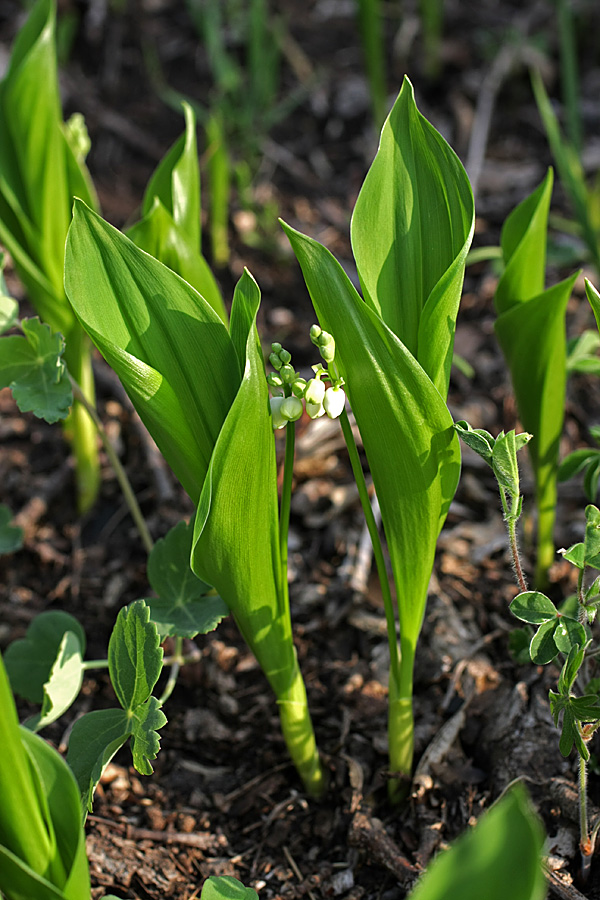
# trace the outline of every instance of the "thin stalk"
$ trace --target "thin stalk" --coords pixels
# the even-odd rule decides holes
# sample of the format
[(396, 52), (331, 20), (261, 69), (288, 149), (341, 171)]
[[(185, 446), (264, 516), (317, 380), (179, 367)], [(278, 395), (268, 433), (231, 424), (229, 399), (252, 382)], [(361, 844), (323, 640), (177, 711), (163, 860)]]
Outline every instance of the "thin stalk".
[(517, 511), (519, 506), (519, 497), (512, 497), (512, 507), (509, 508), (504, 488), (500, 485), (500, 494), (509, 538), (509, 542), (513, 565), (521, 593), (527, 591), (528, 587), (522, 568), (518, 546), (516, 527), (519, 516)]
[[(292, 645), (293, 657), (289, 681), (284, 689), (277, 689), (274, 679), (270, 679), (276, 693), (282, 731), (290, 756), (299, 774), (308, 793), (315, 798), (321, 797), (326, 789), (327, 783), (320, 759), (308, 706), (305, 684), (297, 662), (295, 650)], [(290, 626), (290, 643), (291, 641), (291, 623), (289, 623), (289, 592), (287, 566), (288, 562), (288, 539), (295, 446), (295, 423), (289, 422), (286, 427), (286, 438), (283, 479), (280, 507), (279, 528), (280, 556), (281, 561), (280, 580), (281, 613)]]
[(77, 382), (70, 375), (70, 379), (74, 397), (85, 409), (93, 421), (114, 471), (128, 507), (140, 534), (143, 543), (147, 552), (150, 553), (153, 547), (153, 541), (126, 473), (109, 439), (103, 424), (95, 409), (88, 401)]
[(65, 359), (70, 376), (75, 379), (86, 402), (76, 400), (64, 425), (65, 432), (71, 444), (75, 461), (75, 474), (79, 512), (83, 514), (89, 511), (96, 501), (100, 483), (100, 472), (96, 429), (89, 413), (89, 406), (95, 407), (95, 390), (91, 355), (92, 345), (82, 328), (78, 325), (71, 329), (66, 340)]
[(557, 19), (560, 50), (560, 68), (563, 102), (565, 113), (565, 125), (568, 136), (576, 151), (580, 154), (583, 141), (583, 132), (580, 107), (580, 94), (576, 42), (572, 11), (570, 0), (557, 0)]
[(581, 874), (583, 882), (586, 882), (589, 876), (593, 851), (593, 845), (588, 832), (587, 795), (587, 764), (584, 758), (580, 755), (579, 760), (579, 807), (580, 829)]
[[(182, 654), (183, 644), (183, 638), (178, 635), (175, 639), (175, 644), (169, 677), (162, 694), (159, 699), (159, 704), (161, 708), (172, 693), (175, 687), (181, 665), (185, 662)], [(163, 665), (167, 664), (163, 660)]]
[(548, 581), (548, 572), (555, 559), (554, 530), (557, 499), (556, 474), (555, 466), (552, 472), (537, 472), (537, 481), (536, 499), (537, 511), (537, 545), (535, 579), (535, 585), (538, 590), (546, 588)]
[(358, 0), (358, 18), (365, 59), (365, 64), (369, 85), (374, 118), (377, 131), (382, 127), (386, 114), (386, 85), (385, 62), (385, 44), (383, 39), (382, 16), (380, 0)]
[(373, 548), (373, 552), (380, 583), (386, 620), (387, 633), (390, 650), (390, 701), (391, 699), (392, 683), (396, 688), (399, 684), (400, 670), (400, 656), (396, 634), (396, 622), (394, 606), (378, 528), (373, 513), (366, 483), (357, 447), (347, 413), (345, 408), (340, 417), (340, 423), (348, 451), (350, 463), (359, 494), (360, 500)]

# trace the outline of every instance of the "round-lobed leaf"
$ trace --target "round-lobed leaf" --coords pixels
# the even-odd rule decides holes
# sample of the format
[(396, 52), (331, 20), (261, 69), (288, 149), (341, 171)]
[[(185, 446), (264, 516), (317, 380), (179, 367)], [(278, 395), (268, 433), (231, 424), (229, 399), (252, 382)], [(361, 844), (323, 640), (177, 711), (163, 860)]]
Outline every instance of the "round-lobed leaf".
[(517, 618), (530, 624), (541, 624), (557, 617), (558, 611), (553, 603), (547, 596), (540, 592), (532, 591), (527, 591), (519, 594), (514, 598), (510, 605), (510, 610)]

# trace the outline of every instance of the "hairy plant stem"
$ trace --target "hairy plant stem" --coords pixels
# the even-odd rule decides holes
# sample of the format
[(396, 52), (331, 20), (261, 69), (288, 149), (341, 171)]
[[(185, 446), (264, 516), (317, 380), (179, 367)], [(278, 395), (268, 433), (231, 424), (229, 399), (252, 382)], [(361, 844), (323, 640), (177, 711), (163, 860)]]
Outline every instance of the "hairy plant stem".
[(71, 384), (75, 400), (82, 405), (93, 422), (102, 442), (118, 481), (126, 503), (139, 532), (146, 550), (149, 554), (153, 547), (153, 541), (126, 473), (109, 439), (103, 424), (97, 413), (96, 409), (90, 404), (78, 383), (70, 376)]
[(527, 583), (523, 573), (518, 546), (516, 530), (517, 523), (520, 516), (520, 496), (515, 496), (511, 497), (511, 505), (509, 508), (505, 489), (499, 485), (500, 494), (503, 508), (504, 518), (508, 531), (510, 548), (513, 564), (519, 586), (521, 593), (528, 590)]
[[(284, 688), (276, 691), (282, 732), (290, 755), (308, 793), (316, 798), (321, 797), (326, 789), (327, 783), (320, 759), (308, 706), (304, 681), (298, 665), (294, 648), (291, 676)], [(286, 439), (283, 478), (280, 507), (279, 526), (280, 560), (281, 560), (280, 579), (281, 612), (285, 619), (289, 621), (289, 593), (287, 568), (288, 562), (288, 540), (295, 444), (295, 423), (289, 422), (286, 426)]]
[(591, 861), (593, 853), (593, 842), (590, 838), (588, 827), (587, 802), (587, 762), (581, 755), (579, 758), (579, 798), (580, 832), (581, 872), (582, 879), (585, 883), (589, 876)]
[[(340, 415), (340, 422), (371, 541), (383, 599), (390, 655), (389, 697), (388, 708), (388, 735), (390, 770), (394, 773), (400, 773), (409, 777), (412, 769), (414, 746), (414, 727), (412, 703), (415, 648), (407, 641), (397, 640), (395, 610), (379, 532), (374, 516), (358, 451), (346, 410)], [(389, 783), (389, 797), (392, 802), (397, 802), (403, 798), (406, 792), (406, 783), (392, 778)]]

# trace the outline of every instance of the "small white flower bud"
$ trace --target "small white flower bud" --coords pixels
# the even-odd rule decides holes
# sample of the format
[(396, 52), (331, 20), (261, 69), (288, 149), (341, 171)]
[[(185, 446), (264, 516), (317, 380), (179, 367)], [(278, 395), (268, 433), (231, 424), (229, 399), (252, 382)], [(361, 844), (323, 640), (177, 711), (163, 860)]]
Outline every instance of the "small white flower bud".
[(346, 397), (345, 392), (339, 387), (331, 387), (326, 390), (323, 405), (328, 416), (333, 419), (339, 417), (344, 409)]
[(301, 400), (294, 396), (284, 398), (280, 408), (280, 412), (283, 418), (287, 421), (296, 421), (302, 416), (303, 406)]
[(325, 384), (318, 378), (312, 378), (308, 382), (304, 396), (307, 403), (318, 405), (322, 405), (325, 394)]
[(311, 341), (316, 344), (320, 336), (321, 336), (322, 330), (319, 325), (315, 324), (311, 326), (309, 334)]
[(273, 423), (273, 429), (281, 429), (287, 424), (287, 420), (281, 415), (281, 406), (286, 398), (282, 396), (277, 396), (269, 399)]
[(284, 364), (281, 368), (279, 373), (282, 380), (287, 384), (291, 384), (295, 381), (296, 377), (296, 373), (293, 367), (288, 364)]
[(300, 377), (297, 377), (291, 386), (292, 391), (295, 396), (301, 399), (305, 396), (304, 395), (307, 383), (306, 380)]
[(307, 413), (311, 419), (315, 419), (320, 417), (325, 414), (325, 409), (322, 403), (317, 404), (308, 402), (306, 402), (306, 409)]

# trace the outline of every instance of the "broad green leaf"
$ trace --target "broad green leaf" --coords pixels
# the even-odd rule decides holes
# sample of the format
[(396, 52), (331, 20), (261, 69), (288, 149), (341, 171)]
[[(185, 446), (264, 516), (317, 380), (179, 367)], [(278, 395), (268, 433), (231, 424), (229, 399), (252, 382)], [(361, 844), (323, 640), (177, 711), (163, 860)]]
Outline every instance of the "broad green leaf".
[(334, 336), (336, 343), (336, 361), (345, 379), (345, 388), (358, 424), (380, 504), (399, 601), (400, 631), (407, 648), (414, 648), (421, 626), (437, 539), (458, 481), (460, 466), (459, 444), (450, 414), (442, 398), (425, 372), (394, 334), (360, 298), (336, 259), (319, 243), (283, 225), (300, 264), (320, 325)]
[[(18, 319), (19, 305), (15, 299), (1, 292), (7, 288), (0, 285), (0, 335), (15, 325)], [(0, 278), (2, 277), (0, 272)]]
[(532, 662), (537, 665), (544, 665), (555, 659), (559, 651), (554, 638), (555, 633), (560, 619), (556, 618), (545, 622), (539, 627), (530, 644), (530, 653)]
[(83, 815), (92, 809), (93, 794), (107, 765), (129, 737), (131, 721), (126, 711), (122, 709), (106, 709), (91, 711), (75, 721), (69, 740), (67, 761), (75, 777), (81, 796)]
[(594, 314), (597, 326), (600, 332), (600, 294), (591, 282), (586, 278), (585, 283), (586, 296)]
[(132, 711), (147, 701), (162, 670), (163, 653), (156, 627), (150, 620), (150, 610), (143, 600), (139, 600), (120, 610), (109, 642), (108, 655), (110, 678), (117, 697), (124, 710)]
[(23, 544), (23, 528), (16, 526), (10, 524), (13, 518), (13, 515), (9, 507), (4, 504), (0, 504), (0, 555), (13, 553), (20, 549)]
[[(256, 326), (256, 316), (260, 300), (259, 289), (249, 273), (245, 272), (232, 309), (232, 330), (238, 318), (249, 323), (246, 339), (244, 374), (240, 388), (219, 436), (197, 510), (192, 553), (192, 567), (199, 577), (213, 585), (230, 609), (242, 634), (259, 661), (277, 696), (286, 691), (295, 668), (295, 656), (292, 642), (289, 609), (281, 598), (277, 484), (275, 449), (264, 366)], [(248, 460), (260, 460), (260, 464), (248, 465)], [(244, 310), (236, 310), (237, 304), (243, 304)]]
[(160, 739), (157, 731), (166, 725), (167, 720), (159, 705), (159, 701), (154, 697), (150, 697), (147, 701), (133, 709), (131, 719), (132, 753), (134, 765), (139, 774), (150, 775), (154, 772), (149, 760), (156, 758), (160, 748)]
[(50, 674), (58, 655), (65, 633), (70, 632), (76, 636), (82, 657), (85, 650), (86, 641), (83, 629), (77, 620), (68, 613), (56, 610), (42, 612), (33, 619), (27, 630), (25, 638), (12, 642), (6, 650), (4, 658), (13, 691), (31, 702), (41, 704), (44, 697), (44, 685), (49, 680)]
[(585, 561), (585, 550), (584, 543), (580, 542), (571, 546), (567, 550), (563, 550), (562, 553), (563, 558), (570, 562), (578, 568), (580, 569), (584, 569), (586, 564)]
[(67, 241), (65, 282), (68, 296), (84, 328), (121, 379), (135, 406), (168, 462), (194, 502), (198, 501), (214, 446), (239, 385), (240, 371), (227, 329), (212, 308), (185, 282), (163, 265), (146, 254), (81, 203), (76, 202), (73, 224)]
[(452, 358), (455, 324), (463, 281), (465, 261), (472, 237), (474, 224), (474, 205), (469, 181), (457, 156), (441, 136), (416, 108), (411, 82), (405, 78), (402, 88), (382, 131), (379, 148), (359, 195), (352, 218), (351, 233), (353, 250), (366, 303), (388, 326), (423, 367), (442, 395), (446, 397)]
[(179, 275), (200, 293), (226, 324), (227, 316), (220, 290), (208, 264), (199, 251), (192, 245), (188, 236), (176, 223), (157, 197), (154, 204), (144, 217), (127, 230), (127, 236), (141, 249), (153, 256)]
[(43, 698), (41, 711), (26, 721), (27, 727), (34, 731), (40, 730), (59, 718), (71, 705), (79, 694), (83, 680), (82, 650), (78, 635), (68, 630), (63, 636), (55, 662), (52, 668), (48, 679), (43, 688)]
[(158, 598), (146, 598), (145, 602), (149, 606), (152, 620), (156, 625), (162, 639), (169, 634), (192, 638), (199, 634), (214, 630), (222, 619), (230, 613), (227, 606), (218, 595), (208, 595), (211, 588), (194, 574), (190, 566), (190, 559), (194, 527), (193, 523), (179, 522), (164, 538), (157, 541), (149, 556), (148, 567), (148, 579), (154, 591), (158, 594)]
[(10, 387), (17, 405), (22, 412), (31, 412), (50, 423), (66, 418), (73, 401), (72, 390), (62, 357), (64, 350), (64, 342), (60, 334), (52, 332), (49, 326), (44, 324), (37, 318), (22, 320), (23, 335), (6, 336), (0, 340), (0, 388)]
[[(571, 689), (584, 660), (585, 654), (585, 649), (583, 646), (575, 645), (570, 648), (567, 659), (561, 671), (558, 684), (559, 690), (562, 693), (568, 695)], [(590, 689), (588, 684), (588, 692)]]
[(474, 829), (461, 836), (448, 850), (441, 853), (429, 866), (410, 896), (410, 900), (483, 900), (543, 900), (546, 894), (546, 882), (542, 862), (542, 855), (545, 838), (543, 827), (522, 787), (518, 784), (481, 817)]
[(258, 896), (255, 890), (244, 886), (241, 882), (234, 878), (229, 876), (209, 876), (203, 884), (200, 900), (258, 900)]
[(547, 596), (540, 592), (528, 591), (519, 594), (514, 598), (510, 605), (510, 609), (514, 616), (523, 621), (533, 624), (541, 624), (557, 617), (558, 612), (555, 606)]

